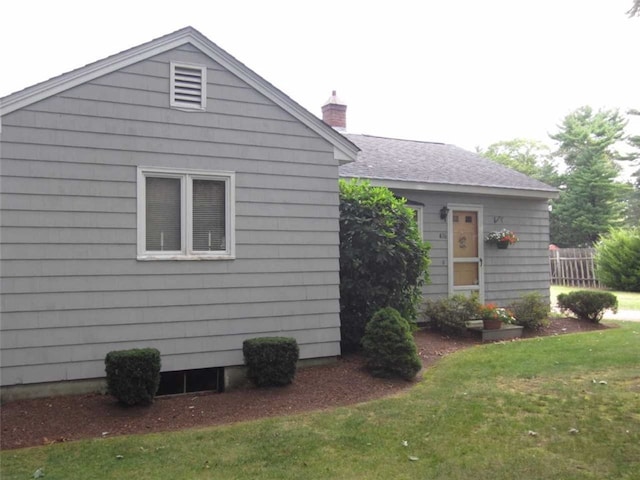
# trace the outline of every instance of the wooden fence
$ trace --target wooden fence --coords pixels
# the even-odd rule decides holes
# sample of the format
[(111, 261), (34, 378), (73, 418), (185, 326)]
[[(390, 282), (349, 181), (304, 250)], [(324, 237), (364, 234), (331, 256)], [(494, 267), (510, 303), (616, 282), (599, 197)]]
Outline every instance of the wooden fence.
[(564, 249), (549, 250), (551, 281), (551, 285), (558, 285), (591, 288), (599, 288), (601, 285), (596, 278), (594, 257), (595, 251), (593, 248), (562, 248)]

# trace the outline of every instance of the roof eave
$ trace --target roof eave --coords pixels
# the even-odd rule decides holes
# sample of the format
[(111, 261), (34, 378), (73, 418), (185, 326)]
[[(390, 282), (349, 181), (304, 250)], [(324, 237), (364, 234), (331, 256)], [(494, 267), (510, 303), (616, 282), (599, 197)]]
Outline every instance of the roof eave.
[(191, 27), (187, 27), (175, 32), (85, 66), (25, 89), (0, 99), (0, 117), (19, 109), (104, 75), (145, 59), (188, 43), (194, 46), (236, 75), (307, 126), (334, 146), (334, 155), (341, 165), (356, 160), (359, 149), (354, 143), (327, 125), (278, 89), (212, 42), (199, 32)]
[(326, 140), (334, 145), (335, 155), (341, 165), (355, 161), (360, 148), (347, 138), (325, 123), (271, 84), (202, 35), (196, 31), (201, 44), (195, 45), (230, 71), (241, 78), (251, 86), (313, 130)]
[(368, 181), (372, 186), (384, 186), (393, 189), (401, 189), (434, 192), (488, 195), (492, 196), (540, 199), (553, 199), (558, 198), (559, 194), (558, 190), (542, 190), (518, 188), (497, 187), (470, 185), (418, 182), (361, 177), (354, 175), (341, 175), (341, 178), (361, 178)]
[(1, 99), (0, 109), (0, 116), (8, 114), (14, 111), (84, 83), (142, 60), (188, 43), (193, 36), (194, 30), (188, 29), (183, 29), (178, 31), (105, 58), (24, 89)]

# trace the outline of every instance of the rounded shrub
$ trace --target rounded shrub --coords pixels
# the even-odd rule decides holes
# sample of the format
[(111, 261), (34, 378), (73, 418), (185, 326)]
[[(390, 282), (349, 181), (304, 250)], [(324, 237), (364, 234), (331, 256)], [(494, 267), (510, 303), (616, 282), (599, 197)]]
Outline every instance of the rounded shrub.
[(134, 349), (113, 351), (109, 352), (105, 358), (105, 366), (108, 391), (122, 403), (127, 405), (146, 404), (152, 403), (159, 386), (161, 364), (159, 351), (154, 348), (145, 348), (143, 349)]
[(429, 245), (423, 242), (414, 217), (414, 211), (407, 207), (404, 199), (396, 198), (391, 191), (384, 187), (374, 187), (365, 182), (355, 180), (349, 181), (340, 180), (340, 297), (341, 343), (343, 351), (358, 350), (367, 323), (380, 308), (390, 306), (399, 311), (402, 316), (412, 322), (416, 320), (422, 297), (420, 288), (428, 278), (427, 274)]
[(466, 296), (462, 294), (457, 294), (452, 296), (435, 300), (428, 299), (425, 303), (424, 312), (433, 328), (449, 335), (464, 336), (467, 330), (467, 322), (477, 317), (479, 306), (479, 302), (477, 296)]
[(640, 292), (640, 227), (634, 228), (616, 229), (603, 236), (595, 246), (596, 276), (601, 283), (614, 290)]
[(562, 312), (571, 311), (579, 319), (599, 323), (607, 309), (617, 312), (618, 303), (615, 295), (609, 292), (584, 290), (581, 290), (568, 293), (559, 294), (557, 298), (557, 303)]
[(247, 377), (257, 386), (261, 387), (286, 385), (291, 383), (295, 376), (299, 354), (299, 348), (295, 339), (288, 337), (259, 337), (243, 341), (243, 348), (244, 360), (247, 367)]
[(550, 306), (548, 301), (538, 292), (531, 292), (521, 296), (521, 298), (509, 305), (509, 309), (513, 314), (516, 320), (516, 324), (524, 327), (530, 330), (538, 330), (549, 325), (549, 318)]
[(366, 366), (374, 376), (383, 377), (397, 377), (408, 380), (412, 379), (421, 369), (422, 363), (418, 354), (411, 327), (408, 321), (402, 317), (398, 311), (391, 307), (387, 307), (378, 311), (366, 326), (362, 342), (363, 350), (366, 360)]

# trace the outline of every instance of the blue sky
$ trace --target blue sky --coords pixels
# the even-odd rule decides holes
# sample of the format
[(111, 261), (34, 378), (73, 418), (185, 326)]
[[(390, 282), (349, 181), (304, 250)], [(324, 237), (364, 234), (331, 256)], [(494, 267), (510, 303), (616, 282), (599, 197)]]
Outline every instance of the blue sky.
[[(319, 117), (320, 107), (334, 89), (348, 105), (348, 130), (357, 133), (451, 143), (468, 149), (518, 137), (546, 141), (566, 114), (585, 104), (598, 108), (640, 108), (640, 18), (629, 19), (626, 15), (632, 0), (542, 0), (535, 2), (516, 2), (511, 0), (407, 1), (313, 1), (210, 0), (205, 2), (126, 1), (94, 2), (21, 0), (1, 5), (0, 56), (3, 66), (0, 78), (0, 97), (183, 27), (191, 25)], [(640, 135), (640, 121), (628, 127)]]

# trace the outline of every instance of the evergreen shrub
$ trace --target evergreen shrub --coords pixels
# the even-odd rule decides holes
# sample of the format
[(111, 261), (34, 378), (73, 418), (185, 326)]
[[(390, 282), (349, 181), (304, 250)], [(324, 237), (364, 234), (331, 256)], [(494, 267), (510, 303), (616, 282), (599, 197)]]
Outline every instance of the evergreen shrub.
[(366, 360), (366, 366), (374, 376), (389, 378), (398, 377), (407, 380), (413, 379), (423, 366), (418, 354), (410, 323), (400, 315), (398, 311), (391, 307), (386, 307), (375, 313), (371, 320), (367, 323), (362, 341), (363, 350)]
[(299, 354), (299, 348), (295, 339), (288, 337), (259, 337), (246, 340), (243, 343), (244, 360), (247, 367), (247, 377), (257, 386), (261, 387), (286, 385), (291, 383), (295, 376)]
[(550, 309), (549, 302), (538, 292), (531, 292), (521, 296), (521, 298), (509, 305), (508, 309), (512, 312), (516, 320), (516, 324), (531, 330), (538, 330), (549, 325), (549, 315)]
[(557, 303), (562, 312), (571, 311), (579, 320), (587, 320), (595, 323), (599, 323), (607, 309), (617, 312), (618, 303), (615, 295), (609, 292), (599, 291), (580, 290), (567, 293), (558, 294)]
[(111, 351), (105, 356), (105, 367), (108, 391), (125, 405), (148, 404), (152, 403), (159, 386), (161, 365), (160, 352), (154, 348), (144, 348), (142, 349), (135, 349)]
[(595, 260), (596, 264), (596, 276), (601, 283), (612, 289), (621, 291), (640, 292), (640, 226), (632, 229), (616, 229), (603, 236), (595, 246), (596, 252)]

